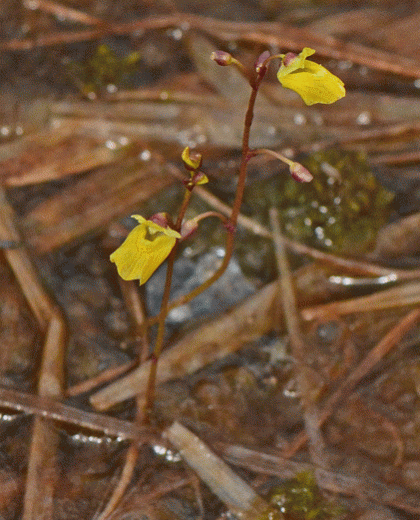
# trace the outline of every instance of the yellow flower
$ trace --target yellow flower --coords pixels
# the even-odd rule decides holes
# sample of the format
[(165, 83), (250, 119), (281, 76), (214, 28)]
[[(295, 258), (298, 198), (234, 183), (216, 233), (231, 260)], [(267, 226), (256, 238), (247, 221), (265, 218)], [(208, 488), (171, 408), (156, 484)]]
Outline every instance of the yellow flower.
[(315, 53), (315, 50), (305, 47), (301, 53), (297, 56), (290, 53), (282, 56), (282, 64), (277, 74), (278, 79), (283, 87), (293, 90), (301, 96), (306, 105), (311, 105), (317, 103), (321, 103), (328, 104), (333, 103), (345, 96), (345, 92), (344, 83), (338, 78), (321, 65), (305, 59)]
[(165, 228), (157, 224), (138, 215), (131, 216), (138, 221), (139, 225), (134, 228), (128, 235), (126, 239), (120, 247), (110, 256), (110, 260), (116, 264), (119, 275), (125, 280), (139, 279), (140, 285), (144, 284), (169, 255), (175, 244), (177, 238), (180, 238), (180, 234), (171, 228)]

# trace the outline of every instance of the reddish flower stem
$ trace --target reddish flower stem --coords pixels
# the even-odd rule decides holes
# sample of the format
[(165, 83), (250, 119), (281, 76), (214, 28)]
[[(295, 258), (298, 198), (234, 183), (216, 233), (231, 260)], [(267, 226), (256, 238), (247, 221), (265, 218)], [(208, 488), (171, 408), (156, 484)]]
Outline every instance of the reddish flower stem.
[[(174, 264), (178, 244), (178, 240), (168, 257), (166, 278), (160, 313), (158, 319), (158, 331), (149, 376), (146, 394), (145, 415), (146, 421), (150, 421), (151, 414), (154, 403), (157, 367), (163, 344), (166, 317), (171, 309), (188, 302), (206, 290), (222, 276), (226, 270), (232, 257), (234, 246), (234, 237), (238, 218), (245, 188), (248, 162), (254, 156), (249, 147), (250, 132), (254, 115), (254, 109), (259, 87), (266, 71), (266, 67), (261, 67), (254, 80), (250, 78), (251, 92), (245, 117), (242, 144), (242, 153), (237, 188), (231, 214), (225, 224), (227, 233), (224, 259), (217, 271), (205, 282), (194, 290), (173, 302), (169, 303)], [(190, 200), (192, 189), (187, 186), (186, 192), (175, 227), (175, 231), (180, 231), (182, 222)]]
[[(164, 291), (161, 304), (161, 311), (159, 315), (158, 328), (157, 336), (152, 356), (151, 366), (147, 385), (146, 396), (144, 411), (144, 417), (146, 422), (150, 422), (151, 415), (153, 408), (155, 395), (156, 379), (158, 362), (162, 351), (165, 328), (165, 322), (169, 309), (169, 300), (173, 274), (174, 264), (179, 241), (177, 240), (167, 260), (167, 267)], [(179, 232), (187, 209), (191, 198), (192, 189), (187, 188), (184, 197), (175, 226), (175, 230)]]
[(252, 88), (244, 123), (244, 130), (242, 142), (242, 154), (237, 187), (234, 202), (232, 207), (232, 211), (225, 225), (227, 233), (225, 248), (225, 255), (222, 263), (216, 272), (204, 283), (189, 293), (168, 304), (168, 311), (173, 308), (187, 303), (206, 290), (221, 277), (227, 268), (233, 253), (234, 245), (234, 236), (245, 189), (248, 161), (254, 156), (249, 147), (249, 142), (250, 132), (254, 114), (255, 102), (260, 84), (265, 74), (266, 69), (262, 69), (260, 74), (258, 74), (254, 80), (250, 82)]

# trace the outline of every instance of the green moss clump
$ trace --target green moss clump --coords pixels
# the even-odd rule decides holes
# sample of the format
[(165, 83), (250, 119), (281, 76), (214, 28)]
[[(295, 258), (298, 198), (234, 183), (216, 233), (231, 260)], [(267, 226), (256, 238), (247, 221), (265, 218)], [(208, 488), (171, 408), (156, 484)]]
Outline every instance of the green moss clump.
[(108, 45), (102, 44), (97, 47), (93, 55), (86, 61), (82, 63), (76, 62), (70, 62), (67, 68), (70, 75), (73, 81), (79, 88), (83, 94), (89, 97), (93, 94), (97, 96), (109, 85), (119, 86), (124, 78), (133, 73), (141, 55), (137, 52), (133, 52), (120, 59), (113, 50)]
[(260, 520), (267, 520), (273, 518), (278, 518), (278, 512), (280, 512), (286, 520), (330, 520), (339, 518), (344, 512), (343, 508), (330, 502), (325, 499), (317, 485), (313, 473), (309, 471), (305, 471), (297, 474), (294, 478), (287, 481), (281, 486), (275, 488), (271, 491), (269, 499), (270, 507), (269, 509)]
[[(373, 246), (377, 233), (389, 218), (392, 208), (393, 194), (380, 185), (372, 173), (362, 153), (348, 152), (337, 149), (332, 149), (327, 151), (316, 153), (302, 162), (315, 177), (310, 183), (298, 183), (285, 173), (250, 184), (246, 191), (243, 212), (268, 226), (268, 209), (275, 206), (280, 211), (284, 233), (289, 237), (317, 248), (341, 254), (351, 253), (353, 255), (361, 254)], [(261, 276), (273, 262), (271, 246), (264, 239), (238, 231), (243, 235), (238, 238), (236, 251), (242, 259), (241, 264), (247, 274)]]
[(303, 163), (315, 177), (311, 183), (299, 184), (289, 178), (285, 184), (282, 205), (286, 232), (291, 237), (311, 243), (316, 246), (339, 252), (362, 252), (372, 246), (379, 230), (389, 217), (393, 195), (378, 183), (368, 166), (365, 157), (360, 153), (345, 153), (335, 149), (313, 155)]

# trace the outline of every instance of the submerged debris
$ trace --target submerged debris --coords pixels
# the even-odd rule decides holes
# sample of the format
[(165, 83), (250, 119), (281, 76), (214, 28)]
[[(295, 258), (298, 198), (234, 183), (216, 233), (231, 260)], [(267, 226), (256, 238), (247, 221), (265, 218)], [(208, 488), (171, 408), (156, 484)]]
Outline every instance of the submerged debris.
[(116, 53), (108, 45), (102, 44), (97, 47), (93, 55), (83, 63), (79, 62), (70, 62), (67, 67), (70, 76), (75, 84), (79, 87), (80, 91), (90, 99), (95, 99), (99, 93), (105, 91), (112, 93), (116, 91), (119, 85), (125, 78), (133, 73), (141, 55), (137, 52), (133, 52), (122, 58), (118, 57)]
[[(268, 224), (268, 211), (271, 206), (279, 209), (285, 235), (307, 245), (337, 253), (357, 255), (373, 247), (378, 232), (390, 216), (394, 195), (379, 184), (370, 169), (363, 154), (332, 149), (314, 154), (302, 162), (315, 178), (309, 183), (297, 183), (288, 176), (281, 174), (250, 184), (245, 195), (244, 212), (264, 224)], [(271, 244), (264, 238), (250, 234), (238, 241), (237, 254), (244, 272), (268, 280), (274, 276), (274, 272), (268, 272), (267, 266), (273, 266), (273, 256)]]
[(316, 246), (340, 252), (361, 252), (372, 245), (378, 231), (389, 217), (393, 195), (379, 184), (370, 170), (363, 155), (359, 153), (342, 152), (339, 150), (334, 149), (314, 154), (304, 164), (314, 176), (313, 182), (307, 185), (299, 185), (288, 180), (285, 185), (282, 204), (286, 232), (297, 239), (311, 242)]

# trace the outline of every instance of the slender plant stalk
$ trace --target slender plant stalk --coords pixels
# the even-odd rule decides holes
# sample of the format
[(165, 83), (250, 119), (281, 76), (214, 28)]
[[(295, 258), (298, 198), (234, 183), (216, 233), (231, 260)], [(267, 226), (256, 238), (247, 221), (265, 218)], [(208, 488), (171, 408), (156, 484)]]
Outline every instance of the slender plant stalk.
[(253, 119), (255, 103), (259, 87), (264, 75), (264, 73), (258, 75), (251, 84), (252, 89), (244, 122), (244, 129), (242, 143), (242, 154), (237, 187), (234, 202), (232, 207), (232, 211), (225, 225), (227, 231), (227, 235), (225, 247), (225, 255), (222, 263), (215, 273), (204, 283), (187, 294), (168, 304), (168, 311), (173, 308), (187, 303), (206, 290), (220, 278), (226, 270), (232, 257), (234, 246), (234, 236), (241, 205), (242, 203), (246, 180), (248, 162), (255, 155), (250, 151), (249, 144), (250, 131)]
[[(154, 403), (156, 380), (158, 362), (162, 351), (165, 328), (165, 320), (170, 309), (169, 305), (169, 300), (173, 274), (174, 263), (178, 247), (178, 239), (168, 258), (165, 285), (161, 305), (161, 311), (159, 315), (158, 328), (157, 336), (151, 360), (151, 366), (147, 385), (145, 406), (144, 411), (144, 417), (146, 422), (150, 422), (150, 418)], [(175, 230), (179, 232), (181, 228), (182, 222), (189, 204), (191, 198), (192, 190), (187, 188), (185, 192), (184, 199), (178, 215), (177, 221), (175, 225)]]
[[(201, 285), (186, 295), (171, 303), (169, 301), (175, 259), (178, 246), (178, 240), (168, 257), (166, 278), (160, 313), (158, 319), (158, 331), (152, 359), (146, 393), (145, 414), (145, 420), (149, 422), (154, 403), (157, 369), (158, 361), (162, 350), (165, 327), (165, 321), (169, 311), (173, 308), (188, 302), (206, 290), (221, 277), (226, 270), (232, 257), (234, 246), (234, 237), (238, 218), (245, 188), (248, 162), (253, 156), (249, 146), (250, 131), (254, 115), (254, 108), (260, 84), (266, 72), (266, 68), (261, 68), (254, 79), (250, 79), (251, 92), (245, 117), (242, 144), (242, 153), (237, 188), (231, 214), (225, 224), (227, 231), (224, 259), (217, 271)], [(183, 203), (181, 207), (175, 227), (175, 231), (180, 231), (183, 219), (191, 197), (192, 189), (187, 188)]]

